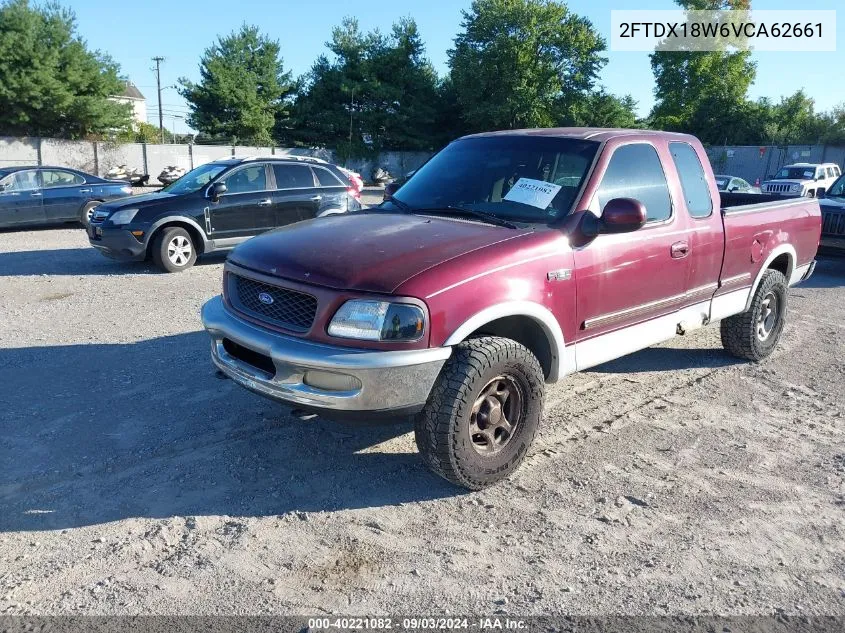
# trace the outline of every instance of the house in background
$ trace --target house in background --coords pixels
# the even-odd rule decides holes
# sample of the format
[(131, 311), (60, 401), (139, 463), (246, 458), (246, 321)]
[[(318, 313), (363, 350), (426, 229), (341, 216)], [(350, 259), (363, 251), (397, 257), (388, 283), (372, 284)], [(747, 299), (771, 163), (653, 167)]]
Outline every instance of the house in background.
[(147, 121), (147, 116), (146, 99), (143, 95), (133, 83), (127, 81), (125, 84), (125, 89), (122, 94), (111, 97), (111, 99), (120, 103), (126, 103), (132, 105), (133, 110), (132, 117), (134, 126)]

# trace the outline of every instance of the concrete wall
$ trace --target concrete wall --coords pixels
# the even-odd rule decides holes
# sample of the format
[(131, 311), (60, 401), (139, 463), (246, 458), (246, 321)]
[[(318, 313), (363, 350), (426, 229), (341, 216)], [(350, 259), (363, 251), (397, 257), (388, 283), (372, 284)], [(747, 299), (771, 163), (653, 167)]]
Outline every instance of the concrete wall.
[[(175, 165), (187, 170), (207, 162), (233, 156), (278, 155), (311, 156), (339, 164), (335, 150), (326, 149), (288, 148), (210, 145), (192, 145), (120, 144), (114, 143), (31, 138), (0, 137), (0, 166), (44, 164), (48, 165), (67, 166), (103, 176), (112, 168), (121, 165), (139, 169), (150, 175), (150, 184), (157, 184), (157, 176), (167, 166)], [(376, 168), (381, 167), (397, 178), (418, 167), (431, 155), (427, 152), (384, 152), (375, 159), (352, 159), (348, 164), (349, 168), (360, 173), (365, 181), (370, 181)]]
[(0, 168), (7, 166), (22, 166), (39, 164), (39, 139), (33, 138), (0, 137)]

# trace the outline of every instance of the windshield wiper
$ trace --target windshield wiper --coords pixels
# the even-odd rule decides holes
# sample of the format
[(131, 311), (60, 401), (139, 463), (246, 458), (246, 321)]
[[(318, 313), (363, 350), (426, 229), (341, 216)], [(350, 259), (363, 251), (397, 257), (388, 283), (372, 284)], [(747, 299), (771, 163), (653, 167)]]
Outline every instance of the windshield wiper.
[(413, 211), (412, 207), (406, 203), (393, 197), (385, 202), (389, 202), (393, 204), (402, 210), (409, 213)]
[(439, 207), (418, 208), (411, 210), (415, 213), (426, 213), (433, 214), (438, 213), (442, 215), (451, 215), (447, 213), (442, 212), (451, 212), (476, 218), (491, 224), (517, 230), (517, 225), (507, 220), (491, 214), (469, 208), (451, 205)]

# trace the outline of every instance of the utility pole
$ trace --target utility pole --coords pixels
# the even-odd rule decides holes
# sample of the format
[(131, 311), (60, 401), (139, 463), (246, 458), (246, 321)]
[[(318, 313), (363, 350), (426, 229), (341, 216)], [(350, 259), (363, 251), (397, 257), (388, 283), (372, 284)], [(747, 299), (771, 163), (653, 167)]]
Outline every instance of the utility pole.
[(164, 132), (162, 106), (161, 92), (160, 77), (160, 63), (164, 61), (164, 57), (158, 56), (152, 58), (156, 63), (155, 71), (156, 73), (158, 102), (158, 112), (160, 135), (160, 143), (164, 144)]

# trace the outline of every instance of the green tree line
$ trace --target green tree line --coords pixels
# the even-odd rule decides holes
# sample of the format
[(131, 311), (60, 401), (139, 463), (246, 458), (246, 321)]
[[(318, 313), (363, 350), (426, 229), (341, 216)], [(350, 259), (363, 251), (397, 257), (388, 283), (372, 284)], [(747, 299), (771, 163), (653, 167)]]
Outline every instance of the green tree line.
[[(606, 42), (589, 20), (570, 11), (564, 2), (553, 0), (475, 0), (462, 14), (461, 26), (448, 53), (448, 72), (439, 76), (427, 58), (424, 41), (413, 18), (399, 19), (388, 33), (363, 31), (355, 18), (346, 18), (333, 29), (325, 51), (303, 76), (296, 78), (285, 68), (280, 43), (250, 24), (221, 37), (205, 50), (199, 62), (199, 81), (180, 80), (179, 90), (191, 109), (187, 123), (198, 132), (198, 142), (334, 147), (343, 155), (368, 155), (385, 149), (434, 150), (459, 135), (483, 130), (559, 126), (640, 127), (690, 132), (710, 144), (777, 144), (818, 143), (845, 144), (845, 107), (817, 113), (813, 99), (802, 91), (775, 101), (747, 97), (757, 69), (748, 52), (656, 52), (651, 55), (656, 103), (646, 118), (637, 117), (637, 104), (630, 95), (615, 95), (599, 84), (599, 74), (606, 64)], [(73, 12), (56, 4), (36, 5), (27, 0), (7, 0), (0, 5), (0, 134), (153, 141), (158, 131), (147, 124), (132, 126), (130, 107), (108, 98), (123, 91), (120, 67), (105, 53), (90, 50), (78, 33)], [(750, 0), (676, 0), (685, 9), (749, 9)]]

